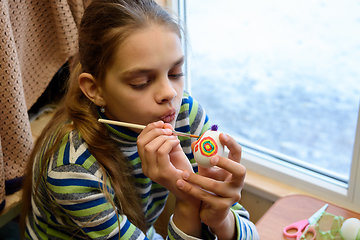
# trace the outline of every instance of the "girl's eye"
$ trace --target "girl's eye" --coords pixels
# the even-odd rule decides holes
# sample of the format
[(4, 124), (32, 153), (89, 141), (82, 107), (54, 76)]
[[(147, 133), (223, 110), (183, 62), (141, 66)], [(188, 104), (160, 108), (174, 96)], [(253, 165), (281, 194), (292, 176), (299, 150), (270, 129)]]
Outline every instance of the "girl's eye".
[(129, 83), (132, 88), (135, 89), (142, 89), (148, 86), (154, 78), (151, 76), (145, 76), (143, 77), (138, 77), (133, 79), (132, 82)]
[(146, 87), (151, 81), (151, 79), (147, 78), (145, 79), (143, 79), (139, 81), (137, 81), (129, 85), (134, 89), (141, 89)]
[[(136, 90), (143, 89), (149, 85), (149, 84), (152, 80), (152, 78), (147, 78), (149, 79), (144, 82), (137, 84), (128, 84), (134, 89), (138, 89)], [(184, 76), (185, 75), (181, 72), (182, 73), (174, 74), (169, 74), (168, 76), (169, 78), (177, 80), (178, 79)]]
[(146, 85), (147, 87), (148, 82), (140, 84), (130, 84), (131, 87), (135, 89), (140, 89), (145, 87)]
[(177, 79), (185, 75), (181, 72), (182, 73), (176, 74), (170, 74), (168, 75), (170, 78)]

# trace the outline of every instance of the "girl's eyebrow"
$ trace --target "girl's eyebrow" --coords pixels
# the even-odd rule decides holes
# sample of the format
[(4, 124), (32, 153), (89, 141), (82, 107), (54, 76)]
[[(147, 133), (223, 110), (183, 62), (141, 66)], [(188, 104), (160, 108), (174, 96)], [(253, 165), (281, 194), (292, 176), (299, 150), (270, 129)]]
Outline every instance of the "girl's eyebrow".
[(175, 62), (176, 63), (172, 66), (175, 66), (183, 64), (185, 60), (185, 58), (183, 55), (179, 60)]
[[(125, 78), (130, 77), (136, 75), (146, 74), (150, 73), (154, 71), (153, 69), (141, 68), (136, 68), (128, 70), (127, 70), (120, 74)], [(183, 55), (181, 58), (174, 62), (173, 67), (184, 64), (185, 58)]]
[(134, 76), (143, 74), (147, 74), (153, 71), (154, 70), (142, 68), (135, 68), (133, 69), (124, 71), (121, 75), (122, 75), (122, 77), (126, 78)]

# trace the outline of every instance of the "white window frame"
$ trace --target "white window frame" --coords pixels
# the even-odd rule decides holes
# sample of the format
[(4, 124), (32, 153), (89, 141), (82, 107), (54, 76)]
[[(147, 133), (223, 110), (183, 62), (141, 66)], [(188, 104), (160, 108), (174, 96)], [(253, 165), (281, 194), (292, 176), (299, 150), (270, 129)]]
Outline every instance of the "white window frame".
[[(247, 169), (299, 189), (338, 205), (352, 210), (356, 212), (360, 212), (360, 104), (359, 107), (358, 118), (350, 174), (348, 186), (342, 186), (321, 176), (321, 175), (308, 170), (278, 161), (271, 161), (264, 155), (254, 153), (245, 149), (243, 152), (242, 162), (246, 167)], [(186, 28), (186, 15), (185, 11), (186, 7), (186, 0), (167, 0), (166, 3), (167, 7), (172, 9), (175, 12), (177, 12), (185, 28)], [(187, 76), (186, 81), (186, 87), (187, 91), (191, 92), (191, 80)], [(184, 38), (184, 53), (187, 57), (187, 47), (186, 38)], [(188, 73), (188, 67), (184, 70)], [(187, 58), (187, 64), (190, 64)], [(190, 74), (185, 75), (190, 77)]]

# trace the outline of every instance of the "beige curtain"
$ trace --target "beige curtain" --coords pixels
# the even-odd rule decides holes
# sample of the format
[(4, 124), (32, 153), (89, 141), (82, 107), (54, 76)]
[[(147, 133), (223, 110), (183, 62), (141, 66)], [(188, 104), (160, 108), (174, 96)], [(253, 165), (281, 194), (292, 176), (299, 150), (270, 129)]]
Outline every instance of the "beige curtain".
[(1, 16), (0, 29), (1, 38), (0, 47), (0, 204), (5, 202), (5, 187), (7, 194), (17, 191), (20, 185), (28, 157), (33, 145), (31, 130), (27, 112), (42, 94), (55, 74), (64, 63), (77, 52), (77, 28), (85, 7), (90, 0), (57, 0), (53, 1), (39, 0), (26, 1), (22, 0), (0, 0), (0, 12)]
[[(42, 94), (57, 71), (70, 57), (75, 55), (77, 50), (77, 29), (85, 8), (92, 0), (56, 0), (52, 1), (44, 0), (0, 0), (0, 32), (1, 36), (0, 49), (0, 212), (4, 204), (5, 194), (9, 194), (19, 189), (26, 165), (27, 159), (33, 146), (32, 136), (27, 112)], [(165, 6), (167, 0), (157, 0), (160, 5)]]

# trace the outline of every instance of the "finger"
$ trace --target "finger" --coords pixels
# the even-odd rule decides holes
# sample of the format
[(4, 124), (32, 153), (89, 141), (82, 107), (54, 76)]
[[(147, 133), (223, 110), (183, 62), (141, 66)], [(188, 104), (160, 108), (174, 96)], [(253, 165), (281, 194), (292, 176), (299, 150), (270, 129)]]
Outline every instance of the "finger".
[[(158, 130), (156, 135), (156, 131), (152, 131), (155, 129), (161, 129), (164, 125), (165, 124), (161, 121), (156, 122), (152, 123), (151, 123), (147, 125), (143, 131), (141, 132), (137, 138), (137, 144), (140, 157), (144, 146), (157, 136), (161, 134), (162, 133)], [(162, 134), (166, 134), (166, 131), (170, 131), (168, 130), (167, 130)], [(151, 132), (152, 132), (152, 134), (148, 134)]]
[(173, 131), (174, 129), (172, 125), (168, 123), (164, 123), (164, 126), (161, 128), (165, 128), (164, 129), (166, 128), (169, 129)]
[(213, 193), (200, 188), (200, 187), (183, 180), (184, 179), (178, 179), (176, 182), (177, 187), (182, 191), (187, 193), (200, 200), (208, 203), (210, 200), (210, 198), (212, 198), (217, 195)]
[(240, 162), (242, 153), (242, 149), (240, 145), (237, 143), (235, 139), (227, 135), (228, 134), (221, 133), (219, 138), (221, 143), (226, 146), (228, 148), (230, 152), (229, 154), (229, 158), (237, 162)]
[[(172, 145), (174, 145), (178, 144), (178, 140), (176, 136), (172, 135), (159, 135), (146, 144), (143, 148), (144, 155), (146, 159), (152, 159), (152, 161), (156, 161), (158, 155), (168, 155), (172, 148)], [(175, 139), (175, 143), (169, 145), (168, 147), (170, 141)]]
[[(202, 189), (208, 192), (218, 195), (222, 197), (227, 198), (231, 197), (233, 193), (229, 190), (229, 188), (224, 182), (215, 180), (210, 178), (204, 177), (200, 175), (186, 171), (184, 171), (181, 176), (183, 180), (187, 182), (188, 184), (198, 186), (198, 188)], [(201, 192), (194, 190), (192, 191), (195, 193), (202, 194)], [(187, 188), (191, 188), (191, 186), (187, 186)]]
[(157, 129), (152, 131), (143, 139), (146, 144), (144, 145), (144, 149), (145, 153), (149, 153), (158, 151), (159, 148), (163, 145), (165, 141), (170, 140), (175, 140), (178, 138), (170, 133), (170, 136), (165, 134), (169, 134), (168, 129)]
[(217, 156), (214, 156), (210, 159), (210, 163), (213, 165), (223, 169), (227, 171), (232, 174), (232, 178), (238, 180), (242, 180), (245, 178), (246, 172), (246, 168), (238, 162), (230, 160), (230, 159), (216, 155)]
[[(179, 144), (179, 140), (175, 136), (171, 135), (172, 136), (160, 136), (158, 137), (146, 146), (144, 151), (146, 156), (144, 161), (141, 159), (143, 167), (144, 174), (152, 179), (152, 180), (157, 179), (162, 179), (168, 175), (171, 167), (172, 168), (171, 164), (169, 154), (174, 147)], [(145, 167), (143, 166), (145, 162)]]
[(158, 148), (157, 152), (158, 158), (158, 162), (159, 166), (168, 166), (170, 163), (171, 165), (170, 158), (170, 153), (173, 149), (175, 147), (180, 143), (179, 139), (175, 136), (172, 135), (172, 136), (167, 137), (166, 141)]
[(180, 178), (180, 172), (177, 176), (176, 171), (176, 169), (171, 163), (169, 154), (172, 150), (173, 148), (179, 144), (179, 140), (175, 137), (171, 135), (171, 139), (167, 139), (158, 149), (154, 158), (156, 158), (156, 163), (151, 164), (149, 167), (150, 172), (154, 173), (157, 175), (152, 177), (158, 179), (162, 180), (171, 178), (175, 177), (176, 174), (176, 178)]
[(175, 139), (176, 137), (172, 135), (172, 131), (168, 129), (154, 128), (150, 130), (150, 131), (138, 138), (137, 143), (138, 150), (139, 156), (142, 162), (142, 168), (144, 172), (144, 174), (148, 173), (149, 169), (148, 170), (149, 165), (153, 165), (157, 163), (157, 158), (156, 153), (159, 147), (163, 144), (166, 139)]
[(169, 129), (146, 127), (144, 130), (144, 132), (146, 128), (146, 132), (145, 133), (143, 132), (138, 136), (137, 140), (137, 144), (140, 151), (147, 145), (151, 142), (158, 137), (162, 135), (166, 135), (168, 136), (172, 135), (172, 131)]
[(158, 122), (149, 123), (141, 132), (139, 136), (140, 138), (143, 134), (144, 135), (149, 132), (153, 129), (158, 128), (163, 128), (164, 124), (165, 125), (163, 121), (156, 121)]
[[(237, 196), (243, 187), (245, 178), (246, 171), (245, 167), (240, 164), (228, 159), (220, 157), (217, 163), (219, 170), (224, 166), (224, 170), (219, 171), (222, 172), (228, 172), (228, 176), (224, 179), (215, 178), (211, 177), (206, 177), (196, 174), (191, 174), (184, 172), (182, 177), (186, 181), (190, 183), (195, 184), (207, 190), (215, 193), (223, 197), (228, 197)], [(217, 158), (216, 156), (212, 158)]]
[(137, 138), (137, 143), (143, 143), (143, 145), (146, 145), (146, 143), (151, 141), (153, 139), (160, 135), (172, 135), (172, 130), (168, 128), (164, 128), (164, 125), (162, 121), (159, 121), (159, 122), (148, 124), (145, 128), (139, 135)]
[(213, 192), (203, 188), (202, 187), (188, 182), (182, 179), (178, 179), (176, 183), (177, 187), (182, 191), (196, 198), (205, 203), (209, 204), (214, 207), (228, 209), (232, 204), (240, 199), (240, 195), (237, 199), (232, 195), (227, 196), (221, 195), (216, 192)]

